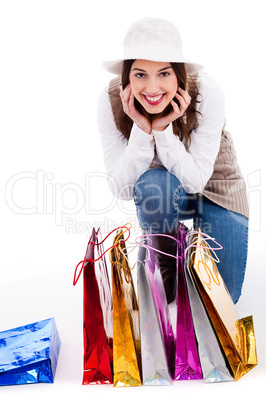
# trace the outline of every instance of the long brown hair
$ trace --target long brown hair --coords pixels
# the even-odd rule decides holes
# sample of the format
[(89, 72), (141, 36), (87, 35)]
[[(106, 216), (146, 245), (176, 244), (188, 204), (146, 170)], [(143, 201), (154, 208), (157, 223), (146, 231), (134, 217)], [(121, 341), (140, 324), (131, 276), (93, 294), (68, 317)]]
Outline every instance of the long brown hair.
[[(185, 63), (170, 63), (176, 75), (179, 86), (183, 89), (187, 89), (191, 99), (191, 101), (184, 115), (173, 122), (173, 131), (188, 147), (190, 140), (191, 131), (197, 127), (198, 123), (196, 105), (199, 101), (197, 99), (199, 93), (196, 81), (197, 77), (196, 75), (186, 75)], [(121, 109), (118, 115), (118, 123), (120, 131), (122, 132), (127, 139), (129, 138), (133, 123), (131, 119), (123, 110), (121, 101)], [(160, 114), (152, 115), (148, 113), (135, 97), (135, 106), (138, 111), (152, 122), (155, 119), (169, 114), (173, 109), (170, 103)], [(132, 65), (135, 60), (125, 60), (123, 66), (121, 79), (121, 83), (123, 90), (129, 83), (129, 77)], [(174, 101), (178, 103), (178, 100), (174, 97)]]

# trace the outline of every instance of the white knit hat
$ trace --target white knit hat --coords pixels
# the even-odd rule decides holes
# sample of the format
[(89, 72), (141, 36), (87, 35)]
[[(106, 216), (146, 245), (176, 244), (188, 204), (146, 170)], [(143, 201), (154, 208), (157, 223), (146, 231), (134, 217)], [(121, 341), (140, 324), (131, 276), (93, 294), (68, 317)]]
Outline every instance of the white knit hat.
[(123, 45), (123, 58), (111, 61), (105, 61), (102, 66), (108, 71), (114, 74), (120, 75), (122, 72), (123, 61), (130, 59), (142, 59), (160, 62), (168, 62), (185, 63), (187, 75), (188, 74), (196, 73), (203, 68), (203, 66), (190, 61), (183, 56), (182, 47), (182, 40), (179, 32), (173, 24), (165, 20), (152, 18), (144, 18), (133, 23), (130, 27), (125, 37)]

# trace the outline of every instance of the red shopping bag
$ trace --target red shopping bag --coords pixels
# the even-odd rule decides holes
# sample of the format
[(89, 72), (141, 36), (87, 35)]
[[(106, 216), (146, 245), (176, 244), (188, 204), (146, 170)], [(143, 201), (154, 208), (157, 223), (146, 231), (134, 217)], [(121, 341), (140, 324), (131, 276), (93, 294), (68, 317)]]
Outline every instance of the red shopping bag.
[[(77, 265), (74, 276), (73, 284), (75, 286), (83, 270), (83, 335), (84, 353), (83, 384), (113, 384), (113, 334), (112, 311), (112, 296), (105, 255), (108, 250), (104, 251), (103, 244), (105, 240), (113, 231), (109, 233), (102, 242), (100, 238), (100, 229), (96, 230), (93, 228), (92, 234), (87, 246), (86, 254), (84, 260)], [(78, 274), (78, 267), (82, 264), (81, 268)], [(126, 226), (125, 229), (129, 230)]]

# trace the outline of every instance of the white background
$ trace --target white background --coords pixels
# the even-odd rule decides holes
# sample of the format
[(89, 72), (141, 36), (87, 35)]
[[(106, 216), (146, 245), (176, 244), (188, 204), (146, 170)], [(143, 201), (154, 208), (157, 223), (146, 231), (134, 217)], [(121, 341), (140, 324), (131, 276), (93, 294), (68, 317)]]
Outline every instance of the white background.
[[(109, 400), (144, 397), (175, 398), (191, 401), (199, 397), (220, 401), (228, 397), (257, 399), (266, 374), (265, 321), (265, 264), (264, 260), (265, 228), (265, 216), (262, 208), (265, 203), (265, 53), (265, 12), (263, 0), (244, 1), (230, 0), (217, 1), (205, 0), (128, 1), (53, 1), (1, 0), (0, 5), (0, 89), (1, 175), (0, 331), (54, 316), (62, 342), (55, 383), (0, 388), (0, 398), (8, 397), (12, 401), (25, 396), (29, 400), (45, 400), (51, 396), (77, 398), (81, 401), (99, 397)], [(110, 386), (82, 386), (82, 280), (73, 288), (72, 282), (75, 265), (84, 257), (87, 242), (93, 226), (101, 226), (103, 237), (117, 226), (129, 221), (133, 223), (132, 242), (139, 232), (133, 202), (119, 202), (114, 199), (105, 182), (103, 160), (96, 118), (96, 107), (99, 94), (113, 76), (101, 68), (102, 61), (121, 57), (123, 35), (131, 23), (142, 17), (159, 17), (168, 19), (178, 26), (183, 38), (185, 56), (205, 66), (205, 71), (215, 79), (224, 91), (226, 102), (227, 128), (233, 136), (241, 168), (247, 182), (251, 210), (249, 258), (243, 294), (238, 306), (241, 317), (253, 313), (257, 340), (259, 365), (237, 383), (205, 385), (200, 381), (175, 383), (173, 387), (142, 387), (131, 389), (114, 389)], [(111, 243), (112, 237), (106, 241), (106, 248)]]

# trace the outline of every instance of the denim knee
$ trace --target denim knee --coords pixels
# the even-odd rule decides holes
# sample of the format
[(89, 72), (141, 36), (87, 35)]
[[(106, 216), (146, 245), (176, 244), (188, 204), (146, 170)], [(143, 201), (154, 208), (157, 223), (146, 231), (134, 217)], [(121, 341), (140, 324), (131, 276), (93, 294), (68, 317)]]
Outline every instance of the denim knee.
[(178, 179), (166, 170), (164, 169), (152, 169), (145, 172), (137, 181), (134, 190), (134, 198), (137, 211), (137, 215), (141, 226), (144, 230), (149, 230), (154, 233), (163, 233), (173, 229), (178, 224), (178, 212), (180, 207), (185, 208), (186, 200), (186, 194)]

